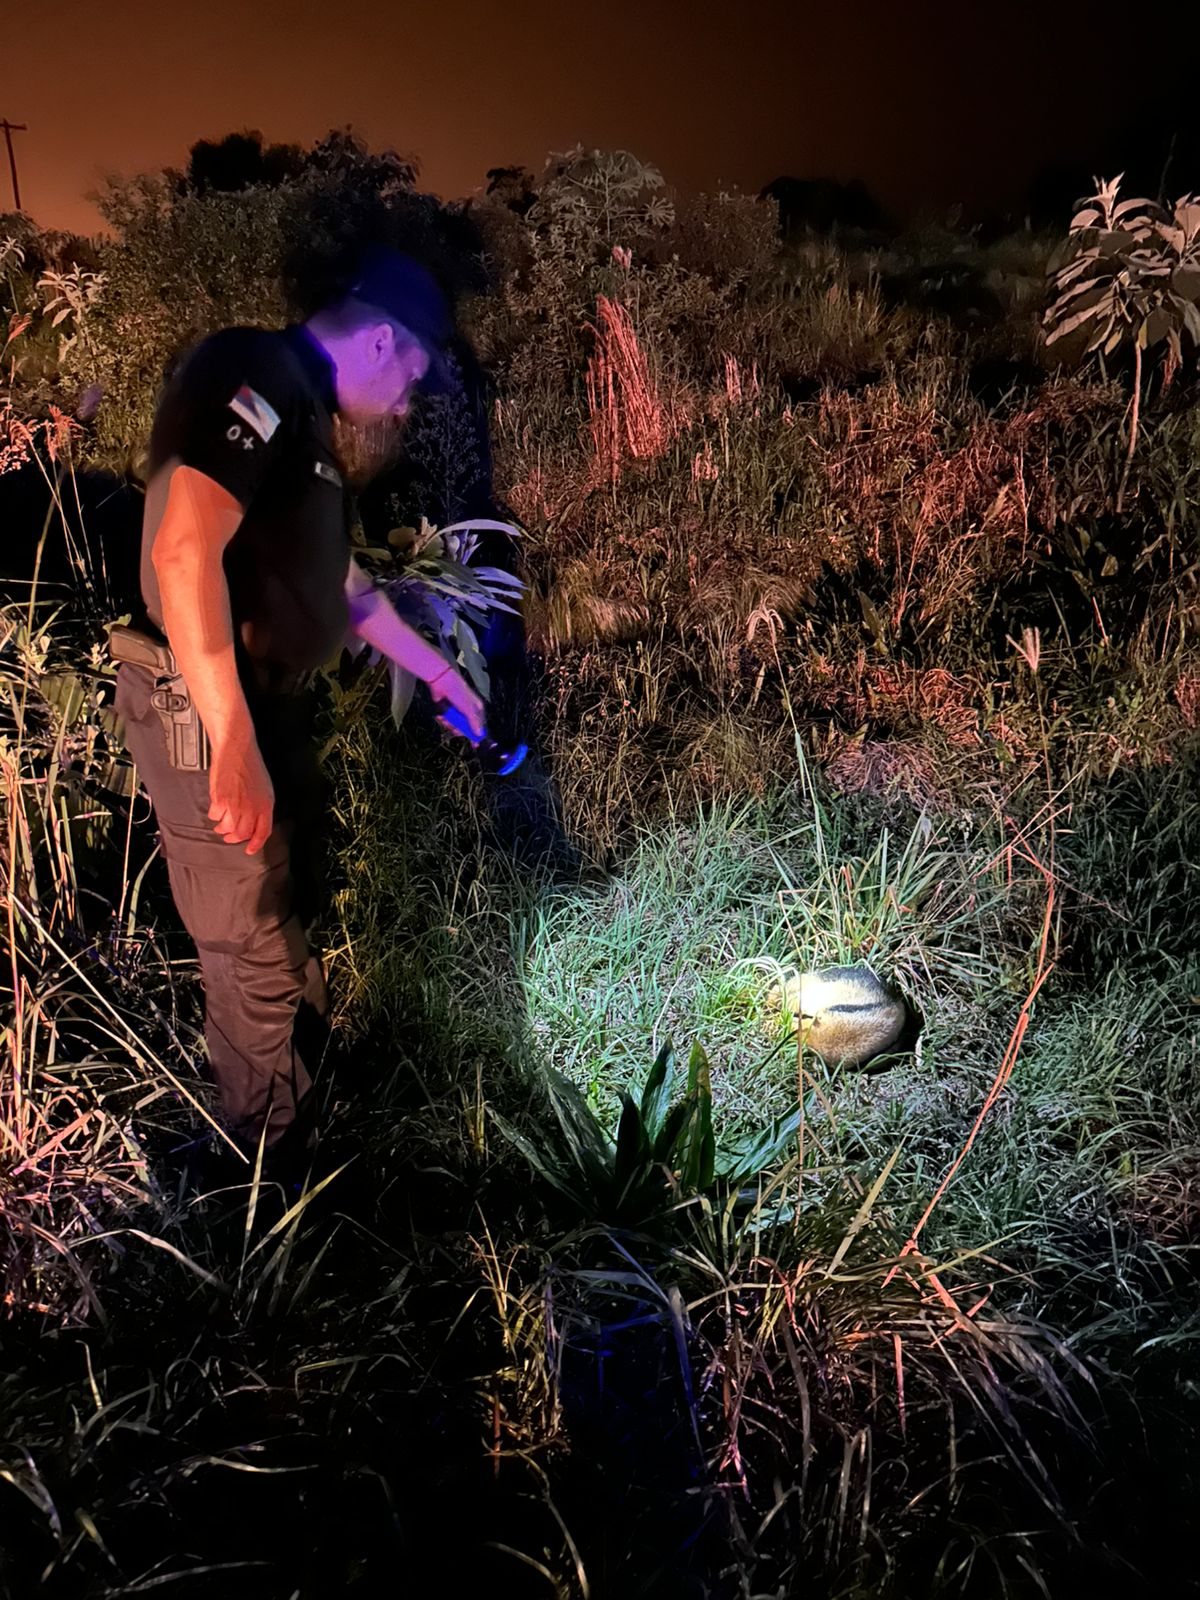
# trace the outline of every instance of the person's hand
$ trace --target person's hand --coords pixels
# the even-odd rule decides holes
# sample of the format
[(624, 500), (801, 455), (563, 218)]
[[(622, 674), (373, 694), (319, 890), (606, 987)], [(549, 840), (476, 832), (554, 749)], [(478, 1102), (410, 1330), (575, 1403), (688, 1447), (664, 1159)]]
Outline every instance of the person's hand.
[(273, 828), (274, 788), (257, 745), (251, 738), (247, 743), (229, 746), (219, 752), (214, 749), (210, 770), (210, 817), (218, 834), (231, 844), (246, 842), (246, 854), (252, 855), (261, 850)]
[(450, 667), (430, 681), (429, 688), (435, 701), (446, 701), (466, 718), (475, 738), (482, 738), (485, 728), (485, 708), (482, 700), (455, 668)]

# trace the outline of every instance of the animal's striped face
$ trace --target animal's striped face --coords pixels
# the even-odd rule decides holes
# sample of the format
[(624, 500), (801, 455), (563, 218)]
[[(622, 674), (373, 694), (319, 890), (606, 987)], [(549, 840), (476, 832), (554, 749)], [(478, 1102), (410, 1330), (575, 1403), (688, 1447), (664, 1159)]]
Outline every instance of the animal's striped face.
[(826, 968), (799, 975), (794, 993), (796, 1026), (805, 1044), (834, 1064), (859, 1065), (894, 1044), (904, 1027), (905, 1003), (891, 994), (867, 967)]
[(867, 1013), (891, 1002), (891, 998), (874, 974), (863, 968), (834, 968), (801, 974), (799, 984), (799, 1013), (801, 1017), (813, 1018), (831, 1012), (844, 1014)]

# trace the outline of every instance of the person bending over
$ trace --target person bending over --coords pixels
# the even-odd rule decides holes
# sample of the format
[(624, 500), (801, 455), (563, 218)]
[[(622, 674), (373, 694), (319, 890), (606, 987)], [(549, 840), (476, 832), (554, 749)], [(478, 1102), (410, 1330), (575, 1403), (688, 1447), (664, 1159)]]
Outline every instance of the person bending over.
[[(154, 807), (176, 908), (198, 951), (204, 985), (208, 1052), (229, 1133), (249, 1153), (260, 1139), (279, 1156), (302, 1147), (311, 1130), (311, 1075), (294, 1026), (301, 1007), (325, 1015), (324, 976), (305, 936), (304, 895), (322, 812), (303, 692), (311, 673), (337, 652), (349, 631), (410, 670), (481, 733), (483, 704), (459, 672), (402, 620), (350, 557), (348, 494), (334, 449), (335, 416), (358, 426), (404, 416), (418, 386), (437, 381), (452, 328), (448, 305), (432, 278), (414, 260), (382, 247), (366, 252), (347, 289), (300, 324), (277, 331), (230, 327), (203, 340), (171, 377), (159, 401), (152, 432), (142, 538), (141, 585), (148, 621), (162, 637), (170, 678), (118, 650), (117, 712)], [(197, 737), (177, 737), (188, 716), (199, 716)]]

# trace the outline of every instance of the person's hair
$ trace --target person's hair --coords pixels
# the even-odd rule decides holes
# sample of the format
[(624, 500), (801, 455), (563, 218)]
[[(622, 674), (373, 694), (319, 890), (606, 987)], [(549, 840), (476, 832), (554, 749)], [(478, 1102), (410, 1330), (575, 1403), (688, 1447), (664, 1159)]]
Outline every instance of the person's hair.
[[(352, 295), (340, 293), (311, 313), (310, 320), (318, 319), (335, 333), (342, 336), (353, 334), (363, 328), (389, 322), (399, 333), (403, 326), (387, 312)], [(416, 338), (409, 329), (403, 328), (404, 336), (409, 339)]]

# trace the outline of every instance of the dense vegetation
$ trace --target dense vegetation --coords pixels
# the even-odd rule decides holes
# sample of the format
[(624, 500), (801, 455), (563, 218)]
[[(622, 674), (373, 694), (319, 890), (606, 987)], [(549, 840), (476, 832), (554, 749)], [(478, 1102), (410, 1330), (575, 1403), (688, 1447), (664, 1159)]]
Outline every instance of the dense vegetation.
[[(969, 1595), (1155, 1591), (1186, 1563), (1196, 1507), (1196, 1199), (1200, 1173), (1196, 912), (1200, 409), (1186, 328), (1176, 361), (1042, 337), (1052, 239), (1026, 232), (985, 245), (968, 230), (779, 239), (774, 208), (741, 196), (679, 196), (633, 157), (574, 153), (466, 208), (420, 196), (411, 164), (335, 135), (311, 152), (276, 151), (250, 188), (221, 187), (219, 162), (112, 186), (104, 204), (112, 235), (84, 250), (0, 218), (8, 326), (1, 463), (42, 514), (10, 529), (0, 682), (7, 937), (0, 1092), (3, 1333), (0, 1574), (5, 1594), (319, 1597), (501, 1586), (528, 1595)], [(348, 242), (370, 233), (418, 247), (453, 287), (484, 365), (497, 503), (519, 521), (532, 680), (525, 692), (539, 750), (519, 779), (485, 779), (415, 711), (396, 729), (376, 674), (343, 659), (321, 687), (336, 862), (325, 934), (340, 1044), (321, 1081), (326, 1125), (316, 1185), (286, 1214), (263, 1189), (196, 1195), (184, 1155), (210, 1119), (196, 978), (113, 721), (102, 624), (124, 605), (136, 518), (98, 534), (113, 472), (133, 477), (163, 369), (206, 328), (301, 314)], [(863, 960), (900, 985), (925, 1022), (918, 1046), (880, 1074), (835, 1072), (795, 1044), (768, 1000), (782, 967)], [(426, 404), (383, 480), (362, 496), (361, 538), (393, 578), (404, 573), (403, 524), (475, 514), (486, 454), (467, 395)]]

